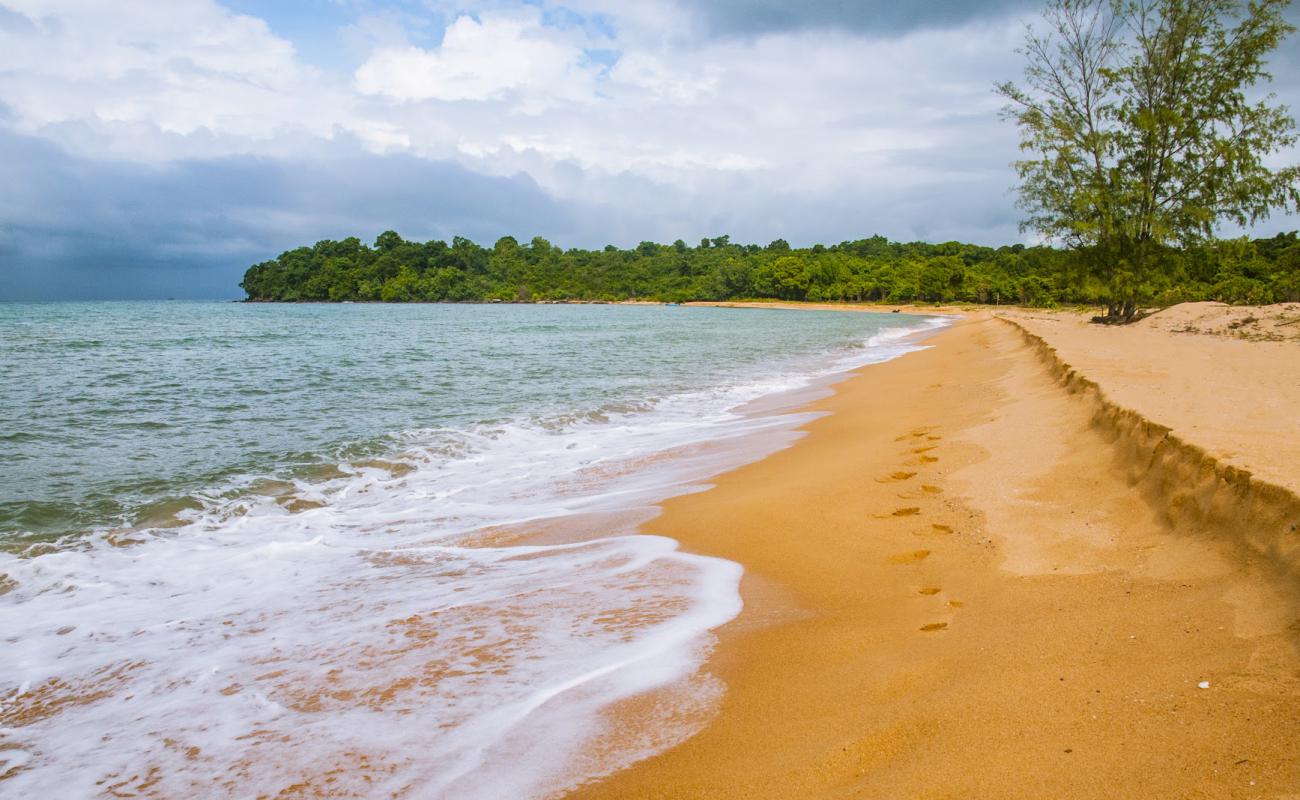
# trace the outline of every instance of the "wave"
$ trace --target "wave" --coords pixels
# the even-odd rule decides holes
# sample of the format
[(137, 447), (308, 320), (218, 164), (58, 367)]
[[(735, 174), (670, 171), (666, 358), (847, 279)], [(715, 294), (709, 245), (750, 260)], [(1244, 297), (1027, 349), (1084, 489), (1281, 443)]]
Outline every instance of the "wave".
[[(794, 410), (798, 393), (849, 369), (914, 350), (916, 335), (946, 323), (927, 319), (917, 326), (878, 333), (859, 348), (831, 354), (819, 364), (775, 371), (760, 379), (608, 404), (588, 411), (470, 426), (406, 431), (384, 452), (290, 475), (247, 475), (157, 507), (145, 526), (115, 529), (35, 557), (0, 553), (0, 626), (5, 630), (6, 668), (0, 678), (0, 779), (21, 796), (93, 796), (105, 790), (145, 797), (273, 795), (291, 786), (328, 796), (541, 797), (623, 766), (693, 734), (719, 696), (720, 686), (700, 670), (715, 629), (740, 612), (739, 565), (680, 551), (672, 539), (633, 532), (664, 497), (701, 488), (709, 476), (790, 444), (809, 415)], [(611, 728), (609, 710), (635, 696), (664, 717), (639, 740)], [(762, 415), (744, 411), (760, 397), (769, 401)]]

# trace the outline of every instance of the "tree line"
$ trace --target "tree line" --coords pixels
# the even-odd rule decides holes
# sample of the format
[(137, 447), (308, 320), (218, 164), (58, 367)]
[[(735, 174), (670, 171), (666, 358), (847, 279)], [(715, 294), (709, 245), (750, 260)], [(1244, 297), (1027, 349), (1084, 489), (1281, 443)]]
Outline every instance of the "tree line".
[[(297, 248), (249, 268), (240, 284), (251, 301), (513, 302), (646, 300), (668, 302), (762, 298), (786, 300), (911, 303), (932, 302), (1038, 305), (1105, 303), (1111, 296), (1108, 281), (1093, 270), (1087, 255), (1071, 249), (1018, 245), (991, 247), (952, 242), (936, 244), (891, 242), (883, 236), (798, 249), (779, 239), (765, 246), (734, 243), (727, 236), (705, 239), (693, 247), (680, 240), (670, 244), (643, 242), (632, 249), (563, 249), (538, 236), (524, 245), (508, 235), (487, 249), (464, 237), (414, 243), (389, 230), (368, 246), (355, 237)], [(1300, 242), (1295, 231), (1270, 238), (1218, 240), (1191, 247), (1163, 249), (1162, 270), (1147, 277), (1147, 292), (1154, 305), (1201, 300), (1259, 304), (1300, 300)]]

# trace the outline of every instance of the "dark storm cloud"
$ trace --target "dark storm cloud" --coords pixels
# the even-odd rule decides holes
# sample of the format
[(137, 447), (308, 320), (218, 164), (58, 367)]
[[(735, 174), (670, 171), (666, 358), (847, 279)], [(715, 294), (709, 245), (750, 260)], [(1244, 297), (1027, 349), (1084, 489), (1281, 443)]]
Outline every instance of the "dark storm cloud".
[(688, 5), (699, 12), (713, 32), (721, 34), (753, 34), (813, 28), (835, 28), (870, 34), (888, 35), (915, 29), (952, 27), (975, 21), (998, 18), (1014, 13), (1029, 14), (1042, 7), (1040, 0), (942, 0), (938, 2), (902, 2), (886, 0), (717, 0), (706, 0)]
[(465, 235), (489, 244), (501, 235), (529, 236), (570, 230), (570, 218), (528, 177), (496, 178), (473, 173), (457, 166), (403, 155), (375, 156), (344, 142), (326, 156), (298, 161), (243, 157), (178, 162), (162, 166), (78, 158), (45, 141), (0, 130), (0, 234), (0, 299), (174, 297), (239, 297), (238, 282), (247, 266), (293, 247), (323, 239), (357, 235), (368, 240), (389, 227), (415, 240)]

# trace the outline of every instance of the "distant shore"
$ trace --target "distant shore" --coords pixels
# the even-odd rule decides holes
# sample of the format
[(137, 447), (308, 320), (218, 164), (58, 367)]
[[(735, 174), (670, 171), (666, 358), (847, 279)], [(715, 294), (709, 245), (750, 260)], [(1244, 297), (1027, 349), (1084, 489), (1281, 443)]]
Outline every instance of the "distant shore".
[(913, 313), (955, 313), (963, 310), (982, 309), (1016, 308), (1014, 305), (943, 304), (902, 304), (879, 302), (844, 303), (767, 300), (693, 301), (678, 302), (636, 299), (616, 300), (586, 299), (509, 301), (501, 300), (452, 300), (392, 302), (377, 300), (342, 301), (320, 300), (277, 300), (246, 298), (235, 302), (251, 304), (332, 305), (362, 304), (375, 305), (607, 305), (716, 307), (733, 308), (769, 308), (811, 310), (851, 310), (873, 312), (907, 311)]
[(1300, 429), (1300, 342), (1246, 340), (1227, 322), (1215, 336), (1213, 320), (1233, 313), (1268, 332), (1292, 329), (1287, 306), (1243, 314), (1212, 303), (1126, 328), (1086, 326), (1078, 314), (1022, 311), (968, 313), (921, 352), (863, 369), (811, 408), (826, 412), (793, 447), (718, 478), (711, 491), (672, 499), (644, 530), (677, 538), (687, 549), (735, 560), (745, 566), (743, 615), (725, 628), (707, 668), (727, 685), (720, 712), (701, 733), (681, 745), (571, 794), (574, 798), (1111, 797), (1288, 796), (1300, 787), (1300, 587)]
[(975, 306), (956, 304), (917, 304), (814, 302), (796, 302), (773, 300), (745, 300), (743, 301), (693, 301), (682, 304), (687, 306), (704, 307), (803, 310), (852, 311), (875, 313), (902, 313), (951, 315), (980, 310), (990, 311), (1002, 308), (1015, 308), (1011, 306)]

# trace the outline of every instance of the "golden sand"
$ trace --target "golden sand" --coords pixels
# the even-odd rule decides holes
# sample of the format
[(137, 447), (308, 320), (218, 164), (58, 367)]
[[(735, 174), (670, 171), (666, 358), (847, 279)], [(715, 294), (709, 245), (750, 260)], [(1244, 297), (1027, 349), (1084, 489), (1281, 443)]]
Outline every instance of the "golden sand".
[[(1298, 533), (1283, 527), (1297, 462), (1281, 462), (1254, 429), (1233, 437), (1233, 458), (1270, 475), (1266, 486), (1216, 460), (1213, 447), (1172, 447), (1171, 430), (1194, 443), (1207, 427), (1230, 427), (1250, 412), (1255, 427), (1300, 419), (1300, 390), (1282, 375), (1280, 393), (1230, 393), (1218, 403), (1143, 400), (1167, 384), (1156, 366), (1172, 352), (1142, 331), (1052, 333), (1074, 322), (1032, 322), (1023, 329), (981, 312), (933, 338), (929, 350), (866, 368), (813, 407), (827, 412), (795, 446), (721, 477), (711, 491), (672, 499), (644, 530), (674, 537), (686, 548), (743, 563), (745, 612), (724, 629), (707, 668), (727, 686), (718, 713), (700, 733), (681, 745), (574, 793), (577, 798), (1095, 798), (1300, 797), (1300, 593), (1291, 567)], [(1276, 353), (1233, 350), (1233, 375), (1264, 375)], [(1202, 393), (1214, 389), (1214, 361), (1201, 359)], [(1087, 337), (1104, 335), (1117, 358), (1107, 361)], [(1290, 370), (1300, 369), (1299, 351), (1289, 344)], [(1197, 485), (1170, 501), (1185, 477)], [(1274, 435), (1296, 447), (1292, 428)], [(1158, 425), (1143, 420), (1148, 411), (1165, 415)], [(1178, 375), (1194, 377), (1195, 367), (1180, 365)]]

